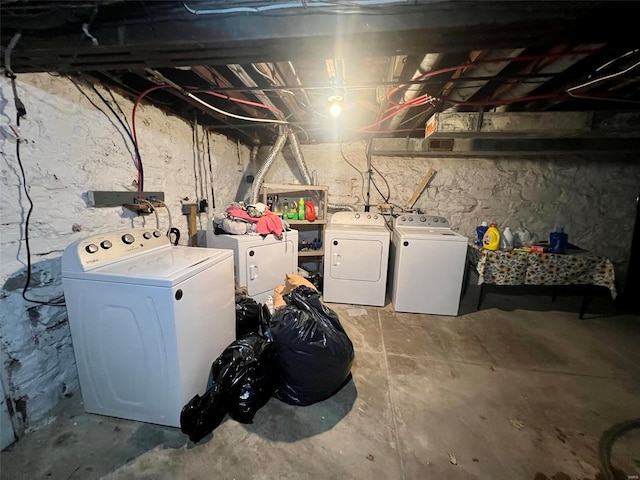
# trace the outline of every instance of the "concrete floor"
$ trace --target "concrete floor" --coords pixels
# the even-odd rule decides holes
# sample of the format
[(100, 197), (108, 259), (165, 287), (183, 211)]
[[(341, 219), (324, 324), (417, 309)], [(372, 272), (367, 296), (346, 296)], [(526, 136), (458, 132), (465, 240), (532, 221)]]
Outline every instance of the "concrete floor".
[[(521, 479), (542, 480), (601, 479), (598, 443), (604, 432), (619, 422), (640, 417), (640, 317), (615, 311), (610, 301), (595, 298), (584, 320), (577, 319), (580, 297), (559, 297), (555, 302), (538, 292), (488, 292), (481, 311), (475, 311), (477, 286), (467, 290), (458, 318), (394, 313), (390, 305), (380, 308), (327, 304), (338, 312), (357, 352), (352, 381), (332, 398), (310, 407), (291, 407), (273, 398), (256, 416), (254, 425), (242, 425), (228, 418), (211, 435), (195, 446), (177, 429), (83, 413), (79, 393), (59, 403), (48, 425), (24, 437), (0, 455), (1, 479), (367, 479)], [(619, 478), (630, 479), (640, 476), (640, 430), (634, 430), (616, 440), (611, 457)]]

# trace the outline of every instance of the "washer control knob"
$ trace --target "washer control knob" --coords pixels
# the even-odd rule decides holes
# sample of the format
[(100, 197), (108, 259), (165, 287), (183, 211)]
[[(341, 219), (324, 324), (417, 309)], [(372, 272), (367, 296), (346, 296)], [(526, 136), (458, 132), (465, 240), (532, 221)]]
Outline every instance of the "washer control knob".
[(408, 218), (409, 222), (413, 222), (414, 218), (412, 217), (410, 217)]
[(434, 217), (433, 220), (434, 224), (435, 223), (439, 222), (439, 218), (438, 217)]
[(356, 213), (354, 217), (357, 219), (361, 218), (360, 217), (360, 214), (358, 213)]
[(123, 235), (121, 239), (122, 239), (123, 243), (128, 244), (126, 245), (132, 244), (135, 240), (134, 236), (130, 234), (126, 234), (124, 235)]
[(149, 239), (151, 238), (151, 233), (147, 232), (144, 232), (143, 234), (143, 238), (148, 240)]
[(373, 217), (374, 219), (378, 219), (378, 215), (374, 215)]
[(420, 219), (421, 222), (426, 222), (426, 218), (425, 216), (421, 216)]
[(405, 221), (405, 217), (403, 215), (401, 218), (400, 216), (400, 221), (404, 222)]
[(94, 244), (90, 244), (85, 247), (85, 249), (86, 251), (91, 254), (96, 253), (99, 249), (97, 245)]
[(153, 233), (153, 235), (155, 238), (159, 238), (162, 234), (159, 230), (155, 230)]
[(367, 219), (371, 219), (371, 215), (367, 215)]
[(100, 245), (103, 249), (108, 249), (112, 247), (112, 242), (108, 240), (104, 240)]

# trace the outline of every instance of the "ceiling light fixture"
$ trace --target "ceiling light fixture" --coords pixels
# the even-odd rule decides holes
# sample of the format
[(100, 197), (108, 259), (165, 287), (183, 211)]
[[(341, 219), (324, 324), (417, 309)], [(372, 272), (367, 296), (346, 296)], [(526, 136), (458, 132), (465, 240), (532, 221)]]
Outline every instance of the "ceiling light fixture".
[(339, 95), (334, 95), (327, 97), (330, 104), (329, 111), (332, 117), (336, 118), (341, 115), (342, 109), (343, 97)]

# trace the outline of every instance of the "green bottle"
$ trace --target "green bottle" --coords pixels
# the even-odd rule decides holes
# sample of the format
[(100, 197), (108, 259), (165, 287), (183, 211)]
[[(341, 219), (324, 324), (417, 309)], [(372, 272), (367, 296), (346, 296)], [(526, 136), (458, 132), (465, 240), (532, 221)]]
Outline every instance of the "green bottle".
[(298, 204), (298, 220), (304, 220), (305, 216), (304, 214), (305, 212), (305, 207), (304, 198), (300, 198)]

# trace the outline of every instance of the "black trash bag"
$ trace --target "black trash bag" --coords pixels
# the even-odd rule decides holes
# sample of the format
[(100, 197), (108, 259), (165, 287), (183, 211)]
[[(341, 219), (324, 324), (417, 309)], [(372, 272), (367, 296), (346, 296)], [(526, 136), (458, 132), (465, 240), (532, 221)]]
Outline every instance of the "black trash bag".
[(322, 274), (318, 273), (314, 273), (309, 276), (308, 279), (315, 287), (318, 292), (322, 293), (323, 289), (323, 278)]
[(278, 366), (276, 349), (274, 344), (260, 335), (252, 335), (235, 341), (228, 346), (212, 365), (208, 388), (207, 392), (201, 397), (197, 394), (183, 407), (180, 418), (181, 431), (189, 436), (190, 440), (196, 443), (213, 431), (222, 421), (227, 413), (235, 420), (242, 423), (251, 423), (257, 411), (266, 404), (273, 395), (278, 385)]
[(277, 350), (280, 369), (280, 384), (275, 396), (283, 402), (293, 405), (309, 405), (330, 397), (340, 389), (349, 377), (354, 357), (353, 345), (343, 328), (336, 313), (321, 302), (319, 293), (305, 286), (299, 286), (283, 298), (288, 305), (277, 310), (272, 317), (267, 335), (274, 340)]
[(220, 385), (225, 402), (226, 410), (233, 419), (241, 423), (252, 423), (256, 412), (267, 403), (274, 393), (278, 385), (277, 356), (275, 345), (260, 335), (252, 335), (237, 340), (228, 346), (213, 364), (211, 370), (211, 382)]
[(182, 409), (180, 417), (180, 421), (181, 431), (189, 436), (190, 440), (196, 443), (213, 431), (223, 420), (227, 411), (220, 384), (213, 384), (202, 397), (196, 394)]
[(265, 311), (266, 309), (266, 314), (269, 314), (268, 308), (257, 302), (252, 297), (244, 297), (237, 300), (235, 305), (236, 311), (236, 338), (239, 339), (252, 334), (258, 334), (260, 331), (260, 324), (268, 322), (268, 318), (264, 320)]

